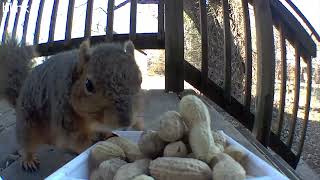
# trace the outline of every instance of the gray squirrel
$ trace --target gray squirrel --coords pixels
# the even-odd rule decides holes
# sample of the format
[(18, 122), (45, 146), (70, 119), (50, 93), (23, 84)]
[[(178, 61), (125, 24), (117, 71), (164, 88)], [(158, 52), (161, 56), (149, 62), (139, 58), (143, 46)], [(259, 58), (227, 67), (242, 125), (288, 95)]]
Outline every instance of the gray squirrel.
[(21, 164), (24, 170), (33, 171), (37, 170), (40, 164), (35, 152), (40, 144), (47, 144), (80, 153), (96, 142), (114, 135), (110, 132), (115, 129), (131, 127), (139, 129), (143, 129), (143, 123), (134, 121), (132, 117), (134, 108), (139, 105), (136, 100), (141, 88), (142, 78), (141, 73), (134, 57), (134, 44), (129, 40), (123, 43), (104, 43), (90, 47), (90, 40), (83, 41), (79, 48), (55, 54), (39, 65), (34, 67), (33, 58), (37, 56), (35, 49), (30, 46), (21, 46), (16, 39), (9, 37), (0, 47), (0, 96), (8, 101), (16, 111), (16, 133), (17, 141), (22, 147), (22, 159)]

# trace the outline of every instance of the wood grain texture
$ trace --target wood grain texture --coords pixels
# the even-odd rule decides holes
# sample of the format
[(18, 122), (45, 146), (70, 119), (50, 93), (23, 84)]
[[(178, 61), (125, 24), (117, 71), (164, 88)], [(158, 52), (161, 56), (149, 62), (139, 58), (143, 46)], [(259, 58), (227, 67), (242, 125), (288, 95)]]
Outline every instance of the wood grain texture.
[(254, 8), (256, 28), (256, 36), (257, 58), (257, 68), (256, 103), (256, 113), (253, 131), (254, 136), (260, 141), (263, 145), (268, 146), (269, 142), (270, 130), (272, 117), (273, 105), (274, 93), (275, 71), (275, 55), (274, 48), (273, 29), (273, 25), (269, 0), (255, 0), (254, 3)]
[(250, 111), (251, 101), (252, 80), (252, 50), (251, 31), (250, 20), (248, 4), (248, 0), (242, 0), (242, 13), (244, 21), (243, 26), (244, 24), (244, 36), (245, 42), (244, 46), (245, 50), (245, 96), (244, 105), (247, 111)]
[(280, 35), (279, 37), (280, 39), (281, 60), (281, 81), (280, 94), (279, 113), (279, 117), (278, 121), (279, 123), (277, 131), (276, 135), (277, 134), (280, 138), (282, 129), (284, 116), (285, 107), (286, 95), (286, 91), (287, 73), (287, 59), (286, 54), (287, 56), (285, 37), (283, 28), (283, 24), (281, 24), (279, 29)]
[(312, 63), (311, 58), (307, 58), (309, 59), (306, 59), (307, 65), (307, 79), (306, 96), (306, 100), (304, 113), (304, 117), (302, 125), (301, 139), (300, 140), (297, 153), (297, 157), (299, 157), (300, 158), (303, 148), (306, 135), (307, 127), (309, 119), (310, 105), (311, 98), (312, 82)]
[(229, 104), (231, 101), (231, 56), (231, 38), (230, 19), (230, 10), (228, 0), (224, 0), (222, 1), (223, 9), (222, 7), (223, 12), (224, 36), (224, 95), (225, 99)]
[(289, 131), (287, 145), (291, 148), (292, 146), (295, 130), (297, 120), (297, 116), (299, 108), (299, 104), (300, 88), (300, 54), (299, 45), (297, 41), (294, 46), (295, 50), (295, 77), (294, 98), (292, 114), (291, 127), (290, 125)]

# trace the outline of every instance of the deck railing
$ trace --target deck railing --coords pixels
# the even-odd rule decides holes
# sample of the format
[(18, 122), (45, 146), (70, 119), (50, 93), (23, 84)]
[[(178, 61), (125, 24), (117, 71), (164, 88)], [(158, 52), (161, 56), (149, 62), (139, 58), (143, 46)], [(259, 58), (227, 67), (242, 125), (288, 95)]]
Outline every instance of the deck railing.
[[(35, 29), (34, 36), (33, 45), (36, 46), (41, 56), (46, 56), (77, 47), (84, 39), (90, 38), (93, 45), (105, 41), (123, 41), (127, 39), (133, 40), (137, 49), (165, 49), (165, 90), (179, 93), (184, 90), (184, 80), (198, 89), (234, 117), (253, 133), (257, 139), (265, 146), (271, 148), (293, 167), (296, 167), (301, 155), (307, 128), (311, 94), (311, 76), (312, 64), (311, 60), (316, 54), (316, 45), (310, 36), (294, 16), (277, 0), (242, 0), (243, 15), (244, 19), (245, 53), (245, 96), (243, 104), (231, 96), (231, 36), (228, 0), (222, 0), (224, 32), (224, 86), (220, 87), (208, 78), (208, 49), (207, 0), (199, 0), (201, 41), (202, 45), (201, 71), (197, 69), (184, 59), (183, 0), (159, 0), (149, 1), (137, 0), (125, 1), (124, 3), (130, 2), (130, 30), (128, 34), (115, 34), (113, 30), (115, 4), (114, 0), (108, 0), (107, 11), (106, 34), (101, 36), (91, 36), (93, 8), (93, 0), (87, 0), (84, 37), (76, 38), (71, 37), (74, 10), (75, 0), (69, 0), (66, 22), (65, 40), (54, 41), (54, 33), (56, 28), (56, 23), (59, 0), (54, 0), (51, 17), (48, 42), (39, 44), (40, 29), (45, 0), (40, 0)], [(286, 92), (287, 52), (285, 43), (287, 39), (295, 47), (295, 86), (293, 116), (292, 123), (290, 127), (287, 142), (282, 141), (280, 137), (283, 126)], [(276, 133), (271, 131), (275, 76), (275, 54), (273, 34), (273, 25), (279, 30), (280, 34), (281, 67), (282, 71), (281, 78), (279, 125)], [(158, 3), (158, 33), (136, 33), (137, 11), (137, 3)], [(300, 63), (302, 59), (307, 65), (307, 76), (305, 114), (297, 154), (292, 150), (292, 146), (297, 117), (300, 87)], [(249, 3), (254, 7), (254, 15), (256, 27), (257, 57), (257, 99), (255, 115), (250, 110), (252, 92), (252, 43), (249, 11), (248, 7)], [(26, 12), (18, 11), (14, 14), (9, 12), (4, 18), (2, 8), (0, 12), (1, 19), (4, 24), (4, 32), (8, 31), (8, 23), (10, 16), (15, 16), (12, 34), (16, 35), (18, 22), (21, 13), (25, 13), (22, 35), (22, 42), (26, 43), (27, 30), (32, 0), (27, 0), (28, 7)], [(2, 42), (6, 38), (5, 32), (2, 37)], [(18, 0), (18, 4), (22, 4), (23, 0)]]

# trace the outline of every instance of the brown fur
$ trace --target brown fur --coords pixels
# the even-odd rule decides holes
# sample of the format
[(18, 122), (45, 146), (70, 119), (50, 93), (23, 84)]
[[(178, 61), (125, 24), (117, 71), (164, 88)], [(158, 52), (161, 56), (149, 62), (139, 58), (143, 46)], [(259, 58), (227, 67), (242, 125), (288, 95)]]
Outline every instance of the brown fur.
[[(123, 45), (106, 43), (91, 47), (89, 41), (83, 42), (79, 49), (69, 51), (57, 54), (51, 57), (42, 64), (36, 67), (31, 70), (30, 66), (33, 55), (33, 51), (26, 47), (22, 47), (15, 43), (11, 44), (12, 40), (1, 46), (0, 51), (1, 62), (0, 67), (3, 77), (0, 82), (0, 95), (4, 96), (15, 108), (17, 113), (17, 120), (16, 131), (17, 139), (23, 149), (23, 165), (28, 169), (33, 169), (37, 162), (34, 156), (35, 152), (39, 144), (50, 144), (80, 153), (102, 137), (106, 138), (111, 135), (110, 131), (119, 128), (131, 126), (141, 128), (143, 127), (141, 122), (132, 122), (132, 117), (134, 110), (138, 104), (137, 98), (140, 91), (140, 87), (142, 80), (141, 73), (134, 59), (134, 46), (130, 40)], [(86, 85), (88, 78), (94, 88), (91, 92), (87, 90)], [(12, 58), (9, 54), (16, 54)], [(16, 74), (17, 70), (21, 72)]]

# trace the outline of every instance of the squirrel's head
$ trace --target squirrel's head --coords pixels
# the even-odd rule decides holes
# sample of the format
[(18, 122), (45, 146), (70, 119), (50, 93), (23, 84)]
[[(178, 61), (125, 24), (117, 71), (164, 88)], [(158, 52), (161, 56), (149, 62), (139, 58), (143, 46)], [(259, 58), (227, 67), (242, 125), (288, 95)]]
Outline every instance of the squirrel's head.
[(79, 60), (76, 69), (76, 79), (71, 92), (71, 103), (74, 109), (79, 115), (95, 124), (100, 124), (109, 128), (113, 129), (129, 127), (131, 125), (134, 106), (139, 93), (141, 89), (142, 77), (138, 66), (135, 61), (134, 54), (135, 47), (131, 41), (127, 41), (123, 44), (105, 43), (90, 48), (89, 41), (86, 41), (81, 44), (79, 52)]

